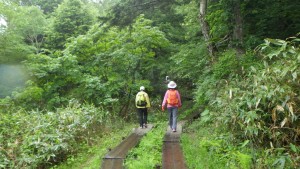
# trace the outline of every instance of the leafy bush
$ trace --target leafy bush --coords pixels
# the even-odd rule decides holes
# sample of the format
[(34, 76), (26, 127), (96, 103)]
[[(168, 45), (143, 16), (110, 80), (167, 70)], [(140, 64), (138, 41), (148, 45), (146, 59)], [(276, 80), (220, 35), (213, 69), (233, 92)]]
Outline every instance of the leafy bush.
[(43, 89), (37, 86), (30, 81), (27, 82), (28, 87), (27, 87), (23, 90), (19, 92), (18, 91), (14, 91), (12, 94), (12, 99), (15, 103), (17, 105), (21, 107), (25, 107), (29, 109), (36, 108), (41, 104), (42, 97), (44, 92)]
[[(250, 155), (248, 148), (245, 146), (250, 142), (247, 140), (243, 142), (238, 145), (234, 144), (232, 135), (224, 130), (221, 132), (220, 128), (214, 127), (213, 125), (209, 125), (205, 122), (203, 122), (201, 117), (201, 121), (195, 121), (191, 126), (187, 127), (186, 132), (181, 138), (182, 144), (186, 162), (189, 168), (229, 168), (233, 169), (235, 168), (250, 169), (252, 157)], [(242, 142), (237, 140), (234, 142)]]
[(214, 65), (213, 71), (214, 75), (217, 79), (227, 78), (230, 75), (235, 73), (233, 72), (237, 72), (239, 68), (239, 64), (237, 59), (236, 51), (234, 50), (229, 50), (225, 52), (220, 56), (220, 57), (218, 62)]
[(93, 145), (88, 147), (85, 145), (80, 145), (81, 149), (80, 152), (74, 155), (70, 155), (66, 161), (55, 166), (51, 167), (51, 169), (68, 169), (73, 168), (71, 169), (94, 168), (99, 168), (103, 162), (99, 157), (103, 158), (108, 152), (110, 148), (113, 148), (117, 146), (122, 140), (123, 139), (131, 133), (132, 133), (132, 129), (135, 125), (131, 123), (122, 123), (122, 121), (120, 125), (113, 125), (110, 127), (105, 129), (108, 131), (96, 140), (98, 142)]
[(215, 90), (215, 98), (205, 94), (209, 99), (210, 107), (210, 111), (204, 115), (210, 119), (206, 118), (208, 122), (212, 122), (217, 126), (227, 128), (232, 131), (237, 139), (250, 140), (253, 144), (268, 147), (265, 151), (282, 148), (282, 151), (275, 155), (273, 153), (275, 159), (281, 155), (289, 158), (283, 165), (290, 166), (299, 167), (298, 156), (289, 146), (290, 142), (297, 146), (300, 138), (299, 132), (299, 108), (300, 100), (298, 96), (300, 83), (299, 79), (300, 69), (300, 57), (299, 38), (293, 37), (285, 41), (283, 40), (266, 39), (264, 44), (260, 45), (257, 49), (257, 55), (262, 56), (260, 65), (252, 65), (249, 70), (245, 70), (244, 74), (238, 74), (234, 77), (229, 78), (218, 86), (218, 91)]
[(68, 154), (76, 152), (80, 143), (84, 142), (88, 144), (93, 144), (96, 134), (102, 134), (105, 119), (108, 119), (107, 112), (104, 111), (91, 105), (81, 105), (74, 101), (70, 103), (68, 107), (59, 109), (55, 112), (42, 112), (37, 110), (28, 112), (21, 111), (6, 113), (2, 113), (1, 128), (1, 144), (0, 157), (2, 157), (0, 160), (1, 167), (8, 168), (29, 168), (31, 167), (36, 168), (42, 166), (46, 166), (52, 163), (59, 162), (67, 157)]

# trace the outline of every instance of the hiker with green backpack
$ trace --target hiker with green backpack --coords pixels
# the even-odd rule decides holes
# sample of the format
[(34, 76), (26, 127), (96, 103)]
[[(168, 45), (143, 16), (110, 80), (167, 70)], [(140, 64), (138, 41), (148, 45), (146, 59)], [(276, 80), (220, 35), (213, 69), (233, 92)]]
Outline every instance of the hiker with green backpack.
[(147, 128), (147, 121), (148, 111), (147, 109), (151, 107), (148, 94), (145, 91), (145, 87), (143, 86), (141, 86), (139, 91), (136, 96), (135, 103), (138, 110), (138, 112), (140, 128)]

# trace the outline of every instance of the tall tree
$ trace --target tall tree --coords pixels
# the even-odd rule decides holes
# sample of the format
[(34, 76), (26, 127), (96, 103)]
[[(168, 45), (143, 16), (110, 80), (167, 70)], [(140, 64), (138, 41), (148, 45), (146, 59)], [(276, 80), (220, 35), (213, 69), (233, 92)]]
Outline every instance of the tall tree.
[[(299, 23), (300, 14), (299, 10), (300, 6), (300, 1), (288, 0), (266, 0), (262, 1), (258, 0), (253, 0), (251, 1), (243, 1), (242, 12), (245, 18), (244, 20), (245, 28), (245, 35), (249, 37), (254, 37), (252, 36), (258, 37), (262, 39), (266, 37), (273, 38), (284, 39), (288, 37), (293, 36), (299, 32), (300, 28), (300, 21)], [(259, 41), (256, 45), (260, 43)]]
[(6, 27), (0, 34), (0, 60), (4, 63), (18, 62), (24, 60), (26, 56), (34, 52), (39, 50), (42, 40), (42, 35), (44, 31), (45, 19), (41, 11), (36, 7), (19, 6), (15, 4), (11, 3), (0, 3), (1, 14), (6, 21)]
[(233, 3), (233, 26), (233, 31), (232, 38), (234, 42), (235, 42), (234, 47), (235, 48), (237, 52), (237, 56), (242, 56), (240, 55), (244, 54), (243, 43), (243, 17), (241, 9), (242, 4), (240, 0), (234, 0)]
[(200, 0), (199, 15), (200, 22), (202, 31), (202, 33), (207, 44), (207, 47), (210, 55), (212, 59), (213, 60), (214, 60), (215, 54), (215, 49), (214, 45), (211, 40), (210, 33), (210, 28), (208, 22), (206, 21), (206, 17), (208, 2), (207, 0)]
[(39, 6), (41, 9), (45, 14), (49, 14), (53, 12), (54, 12), (54, 11), (58, 6), (60, 4), (64, 1), (62, 0), (21, 0), (20, 3), (21, 5), (32, 6)]
[(92, 16), (89, 11), (80, 0), (65, 0), (56, 10), (54, 14), (53, 21), (47, 36), (47, 44), (50, 48), (59, 49), (63, 49), (65, 44), (66, 43), (68, 38), (73, 37), (75, 37), (79, 35), (84, 34), (88, 31), (90, 26), (94, 21), (95, 16)]
[[(31, 7), (22, 7), (22, 15), (14, 20), (17, 22), (16, 28), (17, 26), (18, 31), (21, 33), (24, 38), (25, 42), (34, 48), (35, 52), (38, 53), (41, 49), (41, 47), (44, 41), (44, 35), (47, 23), (46, 24), (46, 19), (41, 10), (34, 6), (29, 6)], [(26, 19), (24, 19), (24, 16), (26, 16)]]

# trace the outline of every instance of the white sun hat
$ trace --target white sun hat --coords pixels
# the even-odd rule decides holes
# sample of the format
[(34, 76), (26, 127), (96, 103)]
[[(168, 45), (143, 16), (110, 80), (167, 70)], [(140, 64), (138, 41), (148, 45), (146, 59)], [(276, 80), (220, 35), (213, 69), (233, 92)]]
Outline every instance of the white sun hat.
[(172, 88), (172, 89), (177, 87), (177, 85), (174, 81), (170, 81), (168, 84), (168, 88)]
[(144, 88), (146, 87), (142, 86), (141, 85), (140, 90), (144, 91), (146, 89)]

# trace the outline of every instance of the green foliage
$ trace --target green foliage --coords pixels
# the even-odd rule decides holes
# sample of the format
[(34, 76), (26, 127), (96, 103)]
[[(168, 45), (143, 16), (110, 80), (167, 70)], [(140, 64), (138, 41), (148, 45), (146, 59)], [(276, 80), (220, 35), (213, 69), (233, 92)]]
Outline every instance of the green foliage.
[[(46, 19), (41, 10), (37, 7), (29, 6), (31, 7), (20, 7), (20, 12), (19, 12), (17, 17), (13, 19), (14, 24), (13, 25), (14, 28), (16, 32), (14, 33), (19, 33), (24, 39), (25, 43), (33, 47), (35, 49), (35, 53), (36, 53), (41, 50), (41, 47), (43, 43), (44, 39), (43, 35), (46, 29)], [(26, 18), (23, 17), (26, 16)]]
[[(296, 21), (299, 16), (298, 8), (300, 7), (300, 2), (295, 3), (291, 0), (278, 1), (268, 0), (264, 1), (256, 0), (252, 1), (232, 0), (221, 0), (219, 1), (212, 1), (208, 2), (208, 6), (206, 18), (205, 18), (209, 25), (209, 28), (211, 41), (215, 43), (217, 48), (221, 51), (222, 50), (239, 45), (245, 49), (249, 48), (253, 48), (262, 43), (262, 39), (267, 37), (272, 38), (278, 38), (283, 39), (287, 37), (292, 36), (299, 32), (300, 25)], [(240, 37), (242, 42), (236, 42), (237, 38), (235, 34), (237, 27), (243, 35)], [(241, 25), (237, 24), (239, 19), (241, 19)]]
[(200, 77), (196, 83), (197, 89), (196, 87), (195, 93), (195, 97), (194, 98), (198, 106), (199, 105), (206, 105), (209, 101), (215, 97), (215, 90), (217, 86), (218, 88), (218, 81), (213, 77), (215, 76), (208, 76), (213, 73), (212, 72), (207, 66), (202, 73), (204, 73)]
[(300, 4), (299, 2), (295, 3), (291, 0), (276, 1), (268, 0), (264, 1), (256, 0), (253, 1), (245, 1), (243, 6), (244, 20), (246, 21), (245, 26), (246, 33), (246, 37), (253, 36), (259, 37), (260, 39), (267, 38), (265, 37), (276, 39), (276, 38), (280, 39), (284, 39), (288, 37), (292, 36), (299, 32), (299, 22), (296, 22), (300, 15), (298, 11)]
[[(118, 26), (122, 28), (132, 25), (137, 18), (141, 15), (146, 16), (144, 17), (153, 21), (152, 25), (157, 27), (167, 35), (165, 35), (170, 41), (174, 42), (181, 42), (184, 37), (182, 26), (181, 24), (184, 18), (183, 14), (177, 11), (177, 7), (183, 6), (189, 2), (185, 2), (187, 1), (169, 0), (161, 1), (161, 2), (149, 0), (123, 0), (113, 6), (109, 11), (108, 15), (104, 19), (103, 17), (103, 22), (107, 23), (112, 26)], [(196, 7), (192, 5), (187, 6), (194, 10)], [(170, 53), (164, 53), (164, 55), (168, 55)], [(191, 15), (195, 15), (194, 11)], [(195, 25), (198, 22), (194, 22)], [(192, 18), (195, 20), (197, 18)], [(198, 31), (197, 29), (193, 31)], [(130, 15), (127, 14), (130, 13)]]
[[(210, 101), (211, 110), (203, 115), (207, 122), (211, 122), (214, 118), (213, 123), (222, 126), (227, 126), (234, 134), (236, 138), (251, 140), (254, 144), (270, 147), (269, 149), (275, 149), (287, 146), (287, 143), (295, 143), (299, 136), (298, 133), (299, 120), (297, 115), (299, 110), (298, 106), (299, 100), (297, 96), (299, 83), (298, 77), (299, 71), (299, 38), (294, 37), (285, 41), (281, 40), (266, 39), (266, 43), (260, 45), (257, 51), (263, 56), (261, 61), (262, 65), (257, 66), (257, 63), (245, 72), (245, 76), (238, 76), (231, 78), (218, 87), (218, 92), (216, 92), (216, 98)], [(284, 148), (282, 152), (278, 152), (271, 161), (274, 162), (274, 166), (280, 163), (281, 166), (297, 166), (298, 164), (286, 156), (279, 158), (286, 152), (294, 153), (295, 148)], [(270, 162), (263, 161), (264, 164)]]
[[(168, 75), (180, 85), (184, 99), (196, 100), (194, 108), (207, 104), (202, 123), (213, 125), (217, 128), (223, 128), (226, 132), (232, 132), (221, 139), (217, 136), (203, 139), (203, 142), (196, 142), (194, 146), (201, 148), (201, 153), (208, 157), (215, 153), (221, 165), (231, 168), (249, 168), (249, 152), (239, 145), (248, 141), (254, 148), (265, 147), (261, 152), (253, 152), (251, 159), (257, 163), (258, 168), (279, 167), (299, 167), (298, 155), (299, 129), (298, 111), (299, 107), (299, 38), (293, 37), (286, 40), (266, 39), (264, 44), (258, 46), (256, 54), (251, 50), (265, 38), (285, 38), (299, 32), (299, 3), (291, 0), (274, 1), (270, 0), (262, 1), (256, 0), (252, 1), (232, 0), (209, 1), (206, 20), (209, 24), (211, 43), (216, 45), (218, 56), (209, 59), (198, 19), (199, 1), (175, 0), (168, 0), (161, 2), (149, 0), (133, 0), (119, 1), (111, 10), (109, 14), (102, 10), (114, 2), (110, 0), (101, 1), (76, 0), (56, 1), (34, 0), (24, 0), (21, 5), (16, 0), (6, 1), (0, 1), (0, 17), (7, 21), (7, 27), (0, 27), (0, 63), (13, 63), (22, 61), (27, 57), (26, 65), (30, 71), (31, 79), (24, 90), (16, 90), (12, 97), (0, 100), (1, 113), (5, 114), (3, 122), (8, 126), (1, 140), (8, 140), (1, 152), (0, 158), (5, 166), (13, 168), (44, 165), (44, 161), (52, 162), (61, 158), (65, 158), (69, 147), (85, 136), (84, 130), (78, 131), (71, 127), (77, 137), (63, 135), (63, 139), (68, 140), (68, 144), (58, 139), (54, 128), (60, 130), (60, 123), (53, 118), (51, 113), (24, 113), (17, 109), (45, 109), (54, 110), (59, 107), (67, 106), (74, 97), (80, 103), (87, 102), (110, 111), (112, 115), (117, 115), (126, 118), (131, 116), (134, 95), (140, 85), (146, 86), (156, 105), (160, 104), (158, 97), (164, 88), (162, 82), (163, 76)], [(53, 12), (46, 22), (44, 13), (30, 4), (39, 5), (45, 14)], [(92, 4), (98, 3), (101, 14), (96, 13)], [(94, 25), (95, 17), (101, 15), (101, 21)], [(235, 37), (237, 29), (241, 31), (243, 37)], [(75, 108), (73, 114), (80, 114), (81, 108)], [(21, 159), (17, 155), (21, 150), (25, 152)], [(81, 119), (74, 116), (74, 125), (80, 130), (75, 119)], [(25, 127), (26, 137), (19, 133)], [(47, 37), (47, 45), (43, 44), (43, 37)], [(58, 144), (56, 148), (51, 147), (53, 142)], [(44, 117), (55, 121), (49, 123)], [(241, 26), (236, 22), (241, 18)], [(24, 114), (26, 121), (20, 120)], [(25, 126), (31, 126), (30, 131)], [(45, 27), (49, 28), (44, 34)], [(89, 117), (83, 120), (90, 121)], [(56, 117), (61, 115), (58, 111)], [(238, 54), (245, 51), (244, 55)], [(208, 159), (215, 163), (214, 159)], [(152, 109), (160, 108), (156, 106)], [(229, 140), (230, 144), (225, 143)]]
[[(182, 26), (183, 27), (179, 28), (184, 30), (184, 33), (180, 32), (174, 32), (172, 36), (177, 36), (176, 39), (180, 37), (181, 39), (185, 39), (187, 44), (188, 43), (191, 42), (195, 40), (195, 42), (198, 42), (201, 37), (200, 38), (199, 33), (201, 30), (198, 18), (199, 7), (198, 3), (199, 2), (194, 0), (187, 3), (181, 2), (181, 4), (174, 7), (177, 15), (182, 16), (184, 16), (184, 20), (182, 22)], [(201, 51), (202, 54), (206, 52), (205, 51)], [(184, 45), (185, 44), (180, 43), (180, 45)], [(189, 48), (192, 49), (194, 48)]]
[(222, 53), (222, 54), (219, 58), (218, 62), (215, 65), (214, 63), (213, 71), (214, 75), (216, 78), (217, 79), (221, 79), (226, 78), (232, 74), (234, 74), (238, 72), (239, 68), (239, 64), (236, 52), (235, 50), (229, 50), (227, 51)]
[[(7, 64), (14, 64), (24, 60), (26, 56), (34, 52), (36, 48), (33, 47), (31, 42), (27, 42), (25, 41), (33, 38), (37, 36), (42, 31), (43, 27), (42, 22), (43, 24), (43, 17), (37, 7), (19, 7), (15, 5), (7, 3), (0, 2), (1, 15), (6, 21), (7, 27), (0, 32), (0, 62)], [(42, 24), (37, 26), (37, 23)], [(35, 18), (34, 20), (31, 18)]]
[(178, 47), (180, 51), (172, 56), (171, 59), (174, 66), (171, 69), (170, 73), (174, 74), (174, 78), (179, 77), (188, 79), (192, 79), (195, 83), (199, 77), (204, 70), (207, 63), (207, 61), (206, 56), (202, 54), (205, 53), (205, 46), (200, 43), (188, 43), (190, 44), (182, 45)]
[[(29, 56), (27, 61), (25, 63), (31, 74), (33, 78), (34, 82), (28, 86), (30, 89), (31, 85), (36, 86), (40, 88), (44, 91), (43, 96), (41, 102), (36, 106), (40, 107), (44, 107), (45, 101), (48, 108), (52, 109), (57, 106), (62, 105), (67, 105), (69, 100), (65, 98), (74, 83), (78, 83), (80, 80), (80, 67), (77, 67), (77, 62), (74, 56), (67, 56), (61, 57), (49, 56), (41, 54), (37, 55), (33, 55)], [(61, 93), (61, 96), (58, 94)]]
[(93, 16), (92, 16), (88, 10), (81, 1), (82, 0), (66, 0), (55, 10), (54, 15), (52, 19), (52, 23), (48, 32), (47, 39), (47, 44), (50, 48), (57, 49), (63, 49), (68, 38), (77, 36), (86, 33), (89, 29), (90, 25), (92, 25), (94, 20)]
[(208, 125), (202, 117), (201, 121), (196, 121), (190, 126), (186, 129), (186, 133), (181, 137), (182, 144), (186, 162), (189, 168), (213, 168), (211, 169), (220, 168), (227, 168), (236, 169), (234, 168), (250, 169), (252, 165), (251, 162), (252, 158), (250, 155), (246, 146), (250, 142), (246, 140), (243, 144), (237, 145), (233, 144), (231, 135), (223, 130), (223, 131), (216, 127), (211, 125)]
[[(200, 82), (205, 79), (202, 79), (203, 72), (207, 72), (207, 65), (209, 64), (210, 58), (208, 58), (208, 54), (207, 47), (201, 35), (201, 29), (198, 18), (199, 6), (198, 1), (177, 1), (178, 5), (174, 5), (175, 14), (178, 18), (178, 22), (181, 22), (180, 27), (173, 26), (177, 30), (170, 33), (168, 29), (166, 34), (173, 34), (167, 36), (176, 44), (172, 46), (171, 56), (169, 58), (168, 63), (165, 67), (165, 74), (175, 81), (179, 82), (182, 95), (187, 95), (187, 97), (191, 97), (191, 94), (190, 94), (195, 87), (200, 78)], [(183, 19), (180, 18), (183, 17)]]
[[(32, 109), (38, 107), (39, 103), (42, 99), (43, 93), (44, 92), (43, 89), (34, 85), (30, 85), (19, 93), (15, 91), (15, 92), (12, 93), (12, 97), (15, 103), (16, 104), (22, 107), (26, 107)], [(29, 81), (28, 83), (30, 83)]]
[(62, 0), (50, 0), (52, 1), (44, 0), (22, 0), (22, 5), (35, 6), (39, 6), (45, 14), (49, 14), (53, 12), (58, 6), (60, 4), (64, 1)]
[[(54, 166), (50, 168), (54, 169), (70, 169), (68, 168), (76, 169), (80, 169), (84, 168), (85, 169), (98, 168), (100, 167), (102, 163), (102, 159), (98, 157), (103, 157), (108, 153), (109, 149), (115, 148), (122, 140), (123, 138), (127, 136), (132, 132), (133, 124), (123, 123), (123, 121), (122, 121), (118, 124), (120, 125), (113, 124), (109, 124), (109, 125), (105, 127), (105, 134), (104, 132), (100, 139), (99, 137), (96, 141), (92, 146), (90, 144), (89, 146), (85, 145), (80, 145), (81, 148), (80, 148), (79, 152), (74, 155), (69, 156), (67, 160), (60, 164)], [(121, 130), (117, 128), (122, 128), (122, 130)]]
[(270, 149), (264, 149), (257, 152), (257, 158), (255, 161), (257, 168), (274, 168), (278, 169), (289, 168), (298, 168), (298, 159), (297, 159), (288, 153), (285, 153), (285, 149), (283, 148), (274, 148)]
[[(168, 47), (170, 44), (161, 31), (156, 27), (151, 27), (152, 21), (144, 18), (144, 16), (140, 16), (132, 26), (122, 30), (116, 27), (107, 29), (106, 25), (99, 29), (98, 25), (93, 26), (89, 32), (85, 35), (81, 35), (76, 38), (70, 38), (71, 42), (66, 45), (66, 49), (60, 53), (60, 52), (45, 54), (30, 55), (25, 63), (30, 71), (35, 85), (43, 90), (41, 101), (38, 105), (34, 105), (42, 108), (45, 107), (52, 109), (61, 105), (66, 105), (70, 99), (75, 98), (81, 102), (87, 102), (92, 103), (97, 106), (102, 105), (114, 112), (118, 112), (121, 107), (125, 106), (129, 106), (130, 101), (141, 84), (146, 86), (149, 91), (153, 90), (150, 83), (157, 78), (156, 72), (160, 69), (157, 65), (158, 60), (155, 59), (163, 49)], [(128, 110), (123, 113), (130, 112)]]
[(27, 168), (32, 167), (36, 168), (40, 166), (46, 166), (50, 163), (64, 159), (68, 153), (76, 152), (78, 149), (78, 144), (84, 142), (91, 144), (96, 141), (95, 135), (103, 132), (102, 126), (108, 122), (108, 113), (89, 105), (81, 105), (73, 101), (68, 107), (59, 109), (55, 112), (48, 112), (44, 113), (39, 111), (24, 112), (22, 111), (1, 113), (2, 120), (1, 121), (1, 145), (3, 145), (0, 152), (1, 159), (0, 160), (1, 167), (8, 168)]
[(201, 114), (201, 121), (204, 123), (209, 124), (213, 122), (213, 117), (210, 112), (210, 111), (206, 109), (207, 110), (204, 110)]
[(224, 5), (221, 0), (220, 2), (216, 4), (210, 5), (208, 10), (209, 12), (206, 18), (207, 21), (210, 25), (210, 34), (215, 40), (219, 40), (224, 37), (229, 33), (230, 29), (230, 14), (228, 10), (228, 8), (224, 8)]
[(159, 123), (155, 124), (156, 128), (152, 130), (144, 136), (137, 147), (131, 150), (130, 151), (126, 158), (125, 163), (125, 167), (132, 169), (147, 168), (153, 168), (157, 165), (161, 164), (162, 159), (161, 158), (162, 146), (163, 142), (162, 141), (165, 131), (165, 122), (163, 123)]

